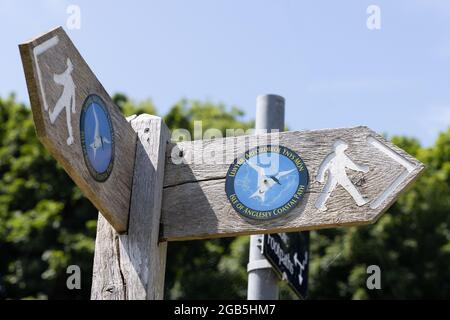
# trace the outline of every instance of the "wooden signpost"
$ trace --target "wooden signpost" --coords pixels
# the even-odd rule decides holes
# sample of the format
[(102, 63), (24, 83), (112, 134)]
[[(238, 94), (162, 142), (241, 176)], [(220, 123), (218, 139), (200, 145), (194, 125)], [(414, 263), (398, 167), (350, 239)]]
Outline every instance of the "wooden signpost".
[[(134, 157), (136, 146), (136, 134), (126, 120), (88, 66), (62, 28), (58, 28), (19, 46), (24, 68), (37, 135), (41, 141), (95, 206), (101, 211), (118, 233), (126, 232), (127, 228), (134, 164)], [(103, 107), (113, 130), (113, 135), (103, 128), (103, 135), (108, 135), (109, 139), (103, 141), (103, 146), (113, 150), (110, 155), (111, 170), (110, 175), (106, 181), (97, 181), (95, 175), (91, 174), (85, 160), (84, 152), (94, 152), (94, 139), (86, 142), (87, 151), (83, 151), (81, 125), (80, 119), (83, 113), (83, 107), (89, 97), (98, 97), (99, 106), (96, 112), (98, 119)], [(99, 160), (103, 155), (97, 150), (95, 157)], [(98, 173), (108, 173), (107, 168)]]
[[(289, 232), (374, 223), (425, 168), (421, 163), (368, 128), (364, 127), (264, 134), (192, 142), (170, 143), (170, 133), (161, 118), (150, 116), (133, 117), (125, 119), (62, 29), (58, 28), (20, 46), (37, 134), (46, 147), (100, 212), (97, 234), (92, 292), (92, 299), (161, 299), (163, 294), (166, 242), (280, 232)], [(276, 169), (269, 168), (275, 162), (280, 163)]]

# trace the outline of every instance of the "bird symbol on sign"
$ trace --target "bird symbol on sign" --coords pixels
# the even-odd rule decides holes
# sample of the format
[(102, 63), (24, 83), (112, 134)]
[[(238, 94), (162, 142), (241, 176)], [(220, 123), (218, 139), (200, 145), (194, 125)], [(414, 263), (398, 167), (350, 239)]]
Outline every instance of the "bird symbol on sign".
[(97, 150), (100, 148), (104, 149), (103, 148), (105, 143), (106, 144), (111, 144), (111, 142), (106, 138), (101, 136), (100, 133), (100, 129), (98, 117), (96, 112), (95, 105), (93, 107), (93, 113), (95, 122), (95, 126), (94, 139), (90, 146), (92, 149), (94, 153), (94, 159), (95, 161)]
[(275, 175), (266, 175), (265, 169), (254, 164), (247, 160), (245, 161), (248, 165), (257, 172), (258, 176), (257, 191), (250, 196), (250, 198), (260, 198), (261, 201), (264, 202), (266, 193), (276, 184), (281, 185), (280, 179), (290, 174), (296, 170), (294, 169), (280, 172)]

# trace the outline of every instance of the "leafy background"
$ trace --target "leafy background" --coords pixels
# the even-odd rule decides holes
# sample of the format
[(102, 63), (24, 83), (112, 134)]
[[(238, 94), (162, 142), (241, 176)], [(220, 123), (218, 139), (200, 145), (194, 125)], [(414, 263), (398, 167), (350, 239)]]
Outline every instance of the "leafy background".
[[(89, 299), (90, 293), (97, 211), (37, 140), (29, 107), (19, 103), (13, 95), (0, 100), (0, 299)], [(425, 173), (409, 191), (403, 195), (375, 225), (355, 228), (340, 228), (311, 233), (310, 299), (361, 299), (450, 298), (450, 127), (446, 132), (442, 132), (433, 146), (424, 149), (416, 139), (405, 137), (391, 137), (393, 142), (423, 162), (427, 168)], [(167, 299), (245, 299), (246, 294), (249, 237), (169, 243), (165, 294)], [(228, 108), (222, 104), (182, 99), (163, 116), (170, 129), (186, 128), (192, 131), (194, 120), (203, 120), (204, 129), (214, 127), (223, 131), (227, 128), (252, 128), (253, 122), (243, 122), (243, 112), (237, 107)], [(134, 102), (123, 94), (116, 94), (113, 99), (125, 115), (142, 113), (159, 114), (151, 101)], [(66, 287), (66, 267), (73, 264), (80, 265), (82, 272), (82, 289), (69, 291)], [(373, 264), (379, 265), (382, 273), (382, 290), (367, 290), (366, 285), (366, 267)], [(296, 298), (283, 282), (280, 297), (288, 299)]]

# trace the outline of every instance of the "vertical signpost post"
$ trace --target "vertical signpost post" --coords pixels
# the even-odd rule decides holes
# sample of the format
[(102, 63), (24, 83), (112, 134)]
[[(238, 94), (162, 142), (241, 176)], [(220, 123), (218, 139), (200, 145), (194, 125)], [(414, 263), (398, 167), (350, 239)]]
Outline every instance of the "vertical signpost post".
[[(170, 132), (161, 118), (147, 115), (125, 119), (61, 27), (19, 46), (25, 73), (37, 135), (41, 141), (100, 212), (97, 233), (91, 299), (163, 299), (163, 291), (167, 242), (247, 235), (279, 233), (281, 243), (285, 233), (374, 223), (385, 212), (424, 169), (423, 164), (367, 127), (363, 127), (263, 134), (211, 140), (170, 143)], [(284, 129), (284, 102), (279, 96), (265, 96), (259, 101), (258, 127)], [(301, 296), (306, 261), (295, 247), (281, 246), (293, 259), (279, 268)], [(263, 299), (277, 299), (276, 279), (272, 272), (269, 283), (260, 281), (261, 270), (251, 268), (249, 278), (262, 289)], [(263, 258), (253, 239), (251, 260)], [(272, 98), (280, 111), (269, 114), (261, 110), (270, 106)], [(266, 245), (275, 237), (266, 237), (265, 255), (271, 260), (273, 248)], [(296, 266), (300, 272), (287, 273), (282, 268)], [(249, 299), (256, 290), (249, 290)]]
[[(289, 233), (258, 235), (251, 236), (248, 268), (248, 292), (247, 296), (249, 300), (277, 300), (279, 297), (278, 277), (286, 281), (300, 298), (305, 299), (307, 290), (307, 281), (309, 258), (309, 232), (306, 231), (301, 233)], [(285, 125), (285, 99), (277, 95), (262, 95), (257, 98), (255, 133), (259, 134), (267, 132), (280, 132), (284, 131)]]
[[(262, 253), (262, 247), (264, 240), (263, 235), (252, 235), (250, 239), (250, 243), (249, 262), (247, 267), (248, 271), (248, 292), (247, 294), (248, 300), (277, 300), (279, 295), (278, 281), (277, 277), (272, 268)], [(285, 123), (285, 99), (276, 95), (262, 95), (257, 98), (256, 118), (255, 129), (255, 134), (270, 132), (280, 132), (284, 131)]]

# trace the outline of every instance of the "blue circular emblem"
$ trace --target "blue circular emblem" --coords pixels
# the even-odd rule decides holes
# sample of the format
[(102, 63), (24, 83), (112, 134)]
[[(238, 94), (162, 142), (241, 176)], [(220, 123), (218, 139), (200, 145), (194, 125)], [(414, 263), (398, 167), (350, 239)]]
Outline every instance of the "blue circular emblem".
[(80, 121), (80, 131), (83, 154), (86, 165), (91, 175), (96, 181), (103, 182), (107, 180), (112, 170), (114, 161), (114, 134), (111, 119), (103, 101), (98, 95), (89, 95), (86, 99), (83, 105)]
[(267, 146), (260, 146), (254, 149), (248, 151), (242, 156), (236, 159), (229, 168), (226, 178), (226, 193), (229, 200), (234, 209), (243, 217), (258, 220), (268, 220), (284, 216), (289, 212), (296, 207), (303, 197), (308, 187), (309, 177), (307, 169), (302, 159), (293, 151), (288, 148), (281, 146), (269, 145)]

